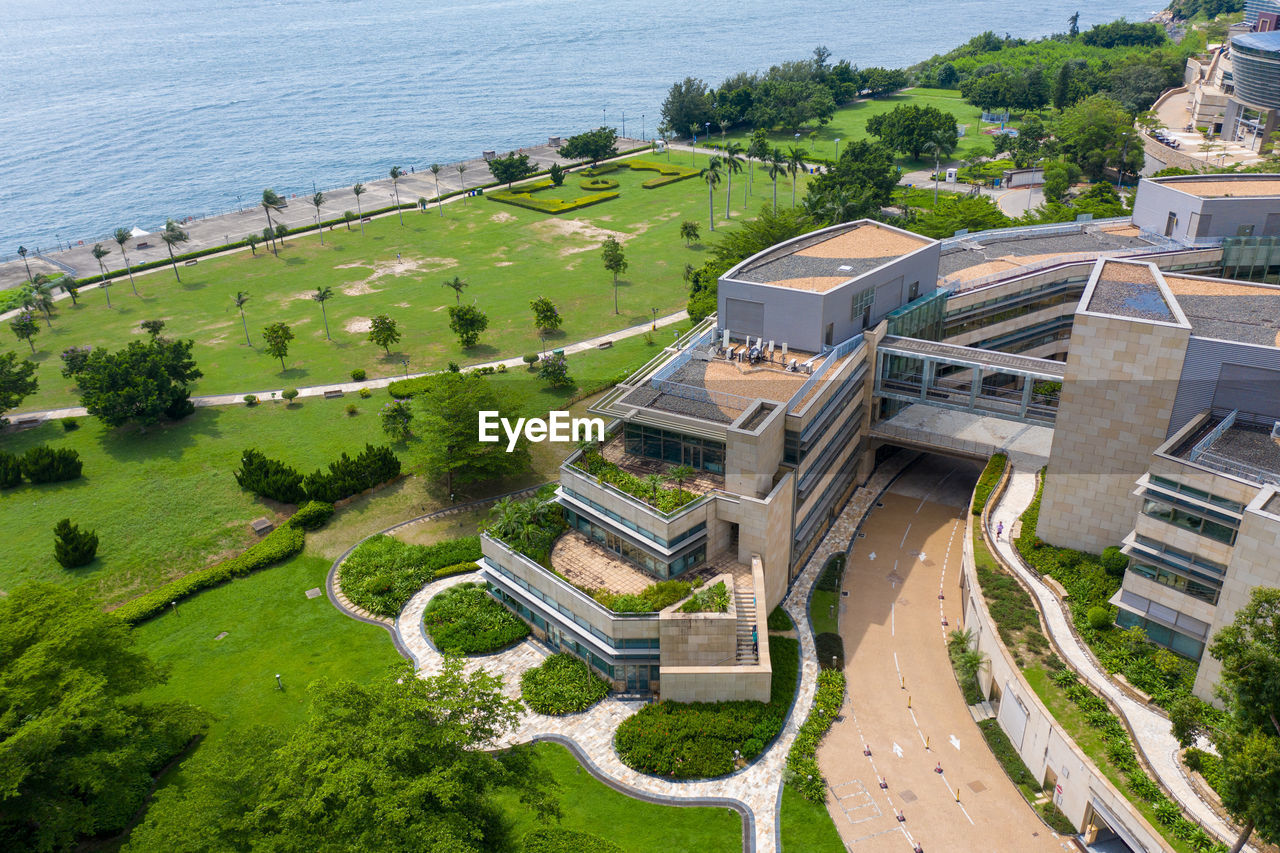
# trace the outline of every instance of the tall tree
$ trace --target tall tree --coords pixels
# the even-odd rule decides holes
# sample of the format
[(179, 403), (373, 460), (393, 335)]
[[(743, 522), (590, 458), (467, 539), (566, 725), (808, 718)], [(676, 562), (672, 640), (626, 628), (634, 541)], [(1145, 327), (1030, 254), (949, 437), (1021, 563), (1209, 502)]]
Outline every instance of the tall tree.
[(540, 296), (530, 301), (530, 307), (534, 315), (534, 326), (544, 340), (547, 335), (559, 329), (562, 323), (562, 319), (555, 303), (547, 297)]
[(680, 230), (680, 235), (685, 242), (686, 248), (694, 242), (698, 240), (700, 235), (700, 229), (697, 223), (693, 221), (686, 220), (681, 223)]
[(946, 130), (935, 130), (924, 144), (923, 152), (932, 155), (935, 160), (935, 168), (934, 172), (935, 182), (934, 205), (937, 207), (940, 175), (940, 162), (943, 157), (949, 155), (954, 149), (957, 143), (956, 133), (953, 126), (949, 134)]
[(263, 334), (266, 345), (265, 351), (269, 356), (278, 358), (281, 363), (282, 372), (286, 369), (284, 360), (288, 354), (289, 344), (294, 338), (291, 328), (286, 324), (278, 322), (269, 325), (264, 328)]
[(129, 229), (121, 227), (114, 230), (113, 238), (118, 245), (124, 261), (126, 265), (126, 270), (135, 296), (138, 295), (131, 269), (131, 265), (127, 255), (126, 245), (131, 238), (131, 233)]
[(22, 288), (21, 295), (21, 303), (23, 308), (39, 310), (46, 320), (47, 327), (51, 327), (51, 313), (55, 306), (55, 302), (53, 294), (53, 284), (44, 274), (37, 274), (32, 282)]
[(247, 321), (245, 315), (244, 307), (250, 298), (250, 294), (245, 291), (237, 291), (233, 297), (234, 305), (238, 310), (242, 319), (242, 324), (245, 333), (247, 345), (252, 346), (247, 327)]
[(351, 188), (357, 204), (357, 217), (359, 221), (362, 235), (364, 235), (364, 221), (362, 213), (360, 198), (367, 190), (362, 183), (357, 183)]
[(603, 126), (594, 130), (575, 135), (566, 140), (557, 150), (558, 154), (572, 160), (589, 160), (593, 165), (617, 154), (616, 144), (617, 134), (613, 128)]
[(398, 181), (403, 173), (399, 166), (393, 166), (390, 171), (389, 175), (393, 182), (393, 188), (396, 206), (400, 224), (403, 226), (403, 216), (398, 193)]
[(772, 182), (773, 188), (773, 209), (777, 211), (777, 182), (779, 178), (786, 174), (787, 168), (785, 158), (780, 148), (768, 149), (767, 156), (768, 167), (767, 172)]
[(767, 160), (769, 152), (769, 144), (767, 138), (767, 132), (761, 128), (753, 131), (750, 142), (745, 153), (748, 165), (748, 197), (752, 194), (753, 188), (754, 162)]
[(247, 245), (251, 248), (251, 254), (256, 257), (256, 247), (261, 241), (261, 237), (255, 232), (246, 236), (245, 241)]
[(23, 261), (28, 281), (32, 280), (32, 274), (27, 259), (28, 251), (25, 247), (20, 245), (16, 251)]
[(90, 352), (75, 377), (80, 393), (80, 403), (94, 416), (110, 427), (118, 427), (132, 420), (146, 426), (157, 422), (163, 416), (178, 418), (190, 413), (188, 384), (203, 375), (191, 356), (192, 342), (158, 338), (146, 341), (133, 340), (123, 349), (113, 353), (99, 347)]
[(40, 331), (38, 324), (30, 310), (18, 314), (11, 319), (9, 325), (17, 339), (27, 341), (34, 355), (34, 338)]
[(321, 192), (317, 191), (313, 195), (310, 200), (315, 209), (315, 216), (321, 245), (324, 245), (323, 232), (323, 226), (320, 220), (320, 210), (325, 201), (325, 195)]
[(455, 296), (456, 304), (460, 306), (460, 296), (462, 291), (469, 286), (467, 282), (455, 275), (451, 280), (447, 280), (442, 283), (443, 287), (453, 290)]
[(699, 79), (690, 77), (672, 85), (661, 107), (661, 119), (663, 124), (672, 131), (681, 130), (688, 128), (702, 128), (704, 123), (711, 120), (714, 112), (711, 94), (706, 83)]
[(280, 196), (271, 188), (267, 188), (263, 190), (260, 204), (266, 214), (267, 222), (267, 228), (271, 229), (272, 239), (272, 248), (273, 254), (278, 254), (274, 240), (275, 230), (275, 224), (272, 218), (272, 211), (278, 211), (284, 207), (286, 203), (284, 199)]
[(0, 423), (3, 422), (3, 413), (19, 405), (23, 399), (36, 391), (39, 385), (35, 377), (36, 363), (26, 359), (19, 359), (15, 352), (0, 353)]
[(474, 374), (446, 372), (426, 377), (424, 390), (416, 397), (421, 413), (413, 431), (422, 438), (418, 447), (417, 467), (430, 480), (445, 479), (446, 493), (453, 494), (455, 483), (468, 484), (493, 480), (526, 472), (530, 464), (528, 442), (522, 438), (511, 453), (506, 452), (506, 442), (480, 442), (477, 429), (480, 411), (510, 412), (510, 408), (484, 378)]
[(714, 232), (714, 191), (721, 179), (722, 167), (721, 157), (713, 156), (709, 158), (708, 165), (701, 170), (699, 174), (708, 186), (709, 212), (709, 230)]
[(441, 170), (440, 164), (436, 163), (432, 163), (430, 167), (435, 184), (437, 205), (439, 215), (443, 217), (442, 202), (439, 185), (439, 174)]
[(811, 181), (806, 191), (805, 206), (812, 215), (819, 219), (835, 196), (842, 194), (853, 203), (850, 218), (874, 217), (889, 201), (893, 190), (900, 178), (900, 172), (894, 164), (892, 153), (880, 143), (864, 139), (851, 141), (842, 152), (839, 160), (831, 167)]
[(160, 235), (161, 239), (166, 245), (176, 279), (180, 282), (180, 279), (173, 250), (175, 245), (181, 245), (189, 240), (189, 234), (183, 230), (173, 219), (168, 219), (164, 228)]
[(78, 294), (79, 286), (74, 278), (64, 273), (51, 283), (52, 287), (59, 287), (70, 296), (74, 307), (78, 304)]
[(104, 258), (110, 254), (110, 250), (100, 243), (95, 243), (91, 251), (92, 255), (99, 265), (101, 276), (100, 282), (105, 282), (107, 274), (104, 262)]
[(205, 727), (207, 715), (184, 702), (143, 703), (140, 694), (165, 682), (164, 671), (137, 648), (130, 626), (70, 589), (47, 584), (23, 584), (0, 601), (0, 714), (0, 752), (4, 757), (5, 806), (0, 812), (0, 848), (11, 850), (71, 850), (81, 837), (109, 834), (124, 829), (152, 789), (152, 777)]
[(605, 269), (613, 274), (613, 286), (615, 298), (615, 314), (619, 314), (618, 303), (618, 276), (627, 270), (628, 266), (623, 247), (613, 236), (605, 237), (602, 247), (602, 259)]
[(312, 299), (318, 303), (322, 309), (322, 315), (324, 322), (327, 340), (331, 340), (329, 329), (327, 322), (327, 312), (325, 308), (325, 303), (334, 296), (332, 287), (326, 286), (319, 286), (311, 296)]
[[(465, 182), (464, 175), (468, 168), (466, 162), (460, 162), (455, 165), (455, 168), (459, 175), (460, 187), (461, 189), (465, 189)], [(464, 204), (467, 204), (466, 197), (464, 194)]]
[(786, 153), (786, 160), (787, 170), (792, 179), (792, 207), (795, 208), (797, 179), (799, 172), (803, 170), (807, 153), (802, 147), (796, 146), (791, 146)]
[(488, 328), (488, 317), (483, 311), (474, 305), (467, 306), (450, 306), (448, 309), (450, 329), (458, 335), (460, 345), (464, 348), (471, 348), (478, 344), (480, 334)]
[(731, 219), (730, 206), (732, 195), (732, 178), (735, 173), (741, 173), (743, 166), (743, 148), (738, 142), (731, 142), (723, 146), (722, 162), (727, 178), (726, 209), (726, 220)]
[(372, 318), (368, 339), (376, 345), (384, 347), (385, 352), (389, 357), (389, 348), (391, 344), (400, 342), (401, 336), (397, 321), (391, 318), (386, 314), (381, 314)]

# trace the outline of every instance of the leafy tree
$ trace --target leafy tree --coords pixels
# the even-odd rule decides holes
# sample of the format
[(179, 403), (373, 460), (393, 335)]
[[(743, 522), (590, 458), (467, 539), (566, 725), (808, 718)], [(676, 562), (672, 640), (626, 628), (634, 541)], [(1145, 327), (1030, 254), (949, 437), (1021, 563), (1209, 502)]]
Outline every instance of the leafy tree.
[(291, 405), (293, 401), (299, 396), (299, 389), (292, 387), (281, 390), (281, 398), (285, 400), (287, 405)]
[(135, 284), (126, 250), (126, 245), (131, 238), (131, 233), (129, 229), (122, 228), (116, 228), (113, 234), (113, 238), (118, 245), (126, 265), (126, 269), (135, 296), (138, 295)]
[(51, 327), (51, 314), (55, 304), (53, 293), (53, 286), (46, 276), (38, 273), (32, 282), (22, 287), (21, 294), (21, 303), (23, 308), (39, 310), (44, 316), (47, 326)]
[(914, 160), (920, 160), (935, 142), (941, 144), (943, 155), (954, 150), (958, 141), (955, 116), (933, 107), (905, 104), (896, 106), (892, 111), (871, 117), (867, 122), (867, 131), (876, 136), (891, 150), (905, 154)]
[(325, 201), (325, 195), (321, 192), (317, 191), (313, 195), (310, 200), (315, 210), (315, 217), (321, 245), (324, 245), (323, 232), (323, 226), (320, 219), (320, 210)]
[(1010, 226), (1012, 222), (999, 208), (989, 196), (952, 196), (941, 200), (934, 209), (914, 220), (909, 226), (910, 230), (939, 239), (952, 236), (957, 230), (966, 229), (976, 231)]
[(401, 341), (401, 334), (399, 330), (397, 321), (391, 318), (386, 313), (372, 317), (368, 340), (376, 345), (384, 347), (385, 352), (389, 356), (389, 348), (391, 344)]
[(74, 307), (78, 305), (78, 293), (79, 287), (75, 279), (71, 275), (63, 274), (56, 279), (51, 283), (52, 287), (59, 287), (70, 296)]
[(160, 336), (166, 325), (165, 320), (145, 320), (140, 323), (140, 328), (147, 333), (153, 341)]
[(238, 310), (242, 319), (242, 324), (246, 337), (246, 341), (247, 345), (252, 346), (247, 327), (247, 321), (245, 316), (244, 307), (250, 298), (250, 293), (243, 291), (237, 291), (233, 298), (234, 305)]
[(334, 294), (332, 288), (328, 286), (319, 286), (311, 296), (312, 299), (318, 303), (322, 309), (322, 314), (324, 322), (327, 340), (331, 340), (329, 329), (327, 322), (327, 311), (324, 303), (333, 298)]
[(602, 247), (602, 259), (605, 269), (612, 273), (615, 299), (615, 314), (619, 314), (618, 305), (618, 276), (628, 268), (628, 263), (621, 245), (613, 236), (605, 237)]
[(442, 205), (442, 201), (440, 192), (438, 175), (441, 170), (440, 164), (436, 163), (432, 163), (430, 167), (435, 184), (437, 205), (439, 215), (443, 217)]
[[(184, 231), (174, 220), (168, 219), (164, 228), (160, 235), (161, 240), (165, 243), (176, 279), (180, 282), (180, 277), (176, 264), (176, 259), (174, 255), (174, 246), (187, 242), (190, 238), (188, 232)], [(105, 288), (109, 283), (105, 281), (101, 284)], [(108, 295), (108, 308), (110, 306)]]
[(593, 165), (617, 154), (616, 144), (617, 136), (616, 129), (604, 127), (570, 137), (556, 152), (570, 160), (589, 160)]
[(282, 247), (288, 234), (288, 228), (284, 223), (280, 223), (275, 226), (274, 236)]
[(509, 152), (507, 155), (489, 161), (489, 169), (495, 181), (502, 183), (507, 183), (509, 188), (514, 181), (521, 180), (536, 171), (536, 167), (530, 163), (528, 154)]
[(700, 235), (700, 230), (698, 224), (693, 221), (682, 221), (680, 228), (680, 236), (685, 242), (686, 246), (690, 246), (694, 242), (698, 240)]
[(403, 214), (398, 193), (398, 180), (403, 174), (402, 170), (398, 166), (394, 166), (390, 169), (389, 176), (393, 182), (393, 190), (395, 197), (395, 202), (400, 224), (403, 226)]
[(1152, 22), (1129, 22), (1122, 19), (1105, 24), (1098, 24), (1080, 35), (1081, 42), (1086, 45), (1107, 48), (1126, 46), (1156, 47), (1164, 43), (1167, 39), (1164, 28), (1159, 24)]
[(75, 375), (82, 406), (108, 426), (117, 427), (135, 420), (145, 426), (157, 422), (161, 416), (182, 417), (192, 410), (186, 385), (203, 375), (191, 357), (193, 342), (157, 338), (145, 342), (134, 339), (123, 349), (113, 353), (100, 346), (89, 353), (82, 367)]
[(34, 338), (41, 331), (31, 311), (27, 310), (20, 313), (11, 319), (9, 325), (17, 339), (27, 341), (34, 355)]
[(82, 530), (65, 517), (54, 526), (54, 558), (64, 568), (68, 569), (81, 567), (90, 563), (95, 557), (99, 539), (94, 531)]
[(1044, 163), (1044, 193), (1046, 200), (1054, 202), (1061, 202), (1066, 192), (1081, 176), (1081, 170), (1073, 163), (1057, 160)]
[(530, 307), (534, 315), (534, 325), (540, 334), (544, 335), (558, 330), (563, 322), (555, 303), (548, 298), (540, 296), (530, 301)]
[(713, 257), (720, 267), (726, 270), (735, 264), (774, 245), (815, 230), (817, 225), (803, 208), (785, 209), (774, 211), (764, 204), (757, 218), (743, 221), (738, 228), (724, 232), (712, 250)]
[(566, 170), (557, 162), (553, 162), (549, 169), (549, 176), (554, 186), (558, 187), (563, 185), (566, 173)]
[(935, 160), (935, 168), (934, 172), (935, 182), (934, 205), (938, 204), (938, 188), (940, 177), (940, 162), (943, 157), (950, 155), (959, 142), (953, 125), (948, 130), (936, 129), (924, 143), (923, 152), (932, 155)]
[(560, 353), (554, 353), (541, 359), (538, 364), (538, 377), (551, 386), (556, 388), (573, 386), (574, 382), (569, 373), (566, 357)]
[(28, 396), (37, 390), (38, 383), (35, 377), (36, 364), (29, 360), (19, 359), (16, 353), (11, 351), (0, 354), (0, 417), (5, 412), (16, 407)]
[(1116, 166), (1127, 172), (1136, 172), (1141, 168), (1144, 156), (1142, 146), (1131, 140), (1133, 133), (1133, 119), (1123, 107), (1108, 96), (1099, 94), (1077, 103), (1065, 111), (1055, 125), (1055, 133), (1064, 155), (1078, 166), (1090, 179), (1099, 180), (1108, 166)]
[(453, 290), (455, 294), (455, 303), (460, 306), (460, 296), (463, 290), (469, 286), (467, 282), (455, 275), (451, 280), (447, 280), (441, 284), (442, 286)]
[(707, 85), (700, 79), (689, 77), (683, 81), (672, 85), (661, 107), (661, 123), (672, 131), (692, 127), (700, 128), (713, 118), (712, 100)]
[(488, 481), (518, 474), (528, 470), (531, 461), (527, 441), (521, 438), (511, 453), (506, 451), (506, 441), (479, 442), (477, 427), (480, 411), (503, 411), (506, 406), (493, 387), (480, 376), (449, 371), (427, 377), (424, 390), (416, 398), (421, 412), (415, 424), (415, 434), (420, 435), (418, 465), (424, 475), (433, 480), (446, 479), (446, 492), (452, 495), (455, 482), (465, 484)]
[(130, 626), (71, 590), (47, 584), (25, 584), (0, 600), (0, 747), (6, 806), (0, 812), (0, 847), (10, 850), (60, 850), (73, 848), (78, 838), (121, 831), (146, 799), (155, 774), (205, 727), (206, 715), (186, 703), (140, 703), (137, 694), (164, 682), (163, 671), (136, 649)]
[(888, 202), (900, 176), (899, 170), (894, 166), (891, 152), (881, 144), (867, 140), (854, 140), (847, 145), (835, 165), (810, 181), (805, 198), (805, 206), (811, 216), (821, 219), (834, 201), (842, 201), (847, 219), (874, 217)]
[[(700, 175), (708, 186), (709, 214), (710, 231), (714, 232), (714, 191), (721, 179), (722, 164), (721, 157), (713, 156), (708, 159), (708, 165), (700, 171)], [(615, 303), (615, 314), (617, 312)]]
[[(455, 166), (456, 171), (458, 172), (460, 184), (460, 188), (465, 189), (465, 180), (464, 176), (467, 169), (467, 164), (464, 162), (458, 162)], [(467, 196), (464, 195), (464, 204), (467, 204)]]
[(281, 363), (282, 372), (286, 369), (284, 360), (288, 354), (289, 344), (294, 338), (291, 328), (287, 324), (278, 322), (269, 325), (264, 328), (263, 334), (266, 345), (265, 351), (269, 356), (278, 358)]
[(357, 183), (351, 187), (357, 204), (357, 210), (356, 215), (359, 221), (362, 235), (364, 235), (363, 218), (360, 197), (367, 191), (362, 183)]
[(474, 305), (462, 306), (458, 305), (448, 307), (450, 329), (458, 335), (460, 345), (464, 348), (469, 348), (477, 345), (480, 335), (488, 326), (488, 317), (483, 311)]
[(245, 237), (245, 241), (251, 249), (251, 254), (256, 257), (256, 247), (261, 241), (261, 237), (256, 233), (251, 233)]
[(402, 441), (409, 437), (411, 424), (413, 416), (412, 409), (406, 401), (395, 399), (383, 405), (380, 415), (381, 425), (385, 434), (395, 440)]
[(61, 372), (62, 376), (70, 379), (82, 372), (92, 351), (90, 346), (75, 346), (65, 350), (59, 355), (64, 364)]
[(98, 263), (100, 268), (101, 277), (100, 281), (105, 282), (107, 273), (103, 259), (110, 254), (110, 250), (100, 243), (95, 243), (91, 251), (94, 258)]

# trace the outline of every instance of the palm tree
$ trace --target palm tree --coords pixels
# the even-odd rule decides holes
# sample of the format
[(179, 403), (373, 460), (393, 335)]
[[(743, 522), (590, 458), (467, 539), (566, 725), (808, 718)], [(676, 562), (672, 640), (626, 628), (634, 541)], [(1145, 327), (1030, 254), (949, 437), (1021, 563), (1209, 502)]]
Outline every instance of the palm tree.
[[(180, 276), (177, 269), (173, 251), (173, 247), (189, 240), (189, 234), (181, 229), (174, 220), (168, 219), (160, 237), (166, 244), (176, 278), (180, 283)], [(109, 286), (104, 281), (103, 286)]]
[(64, 274), (50, 283), (52, 288), (60, 287), (72, 298), (73, 306), (78, 306), (78, 292), (79, 288), (74, 277)]
[(117, 228), (114, 232), (113, 237), (119, 246), (123, 258), (126, 264), (126, 268), (134, 294), (137, 295), (136, 286), (131, 270), (131, 266), (126, 251), (126, 244), (131, 238), (131, 234), (129, 230), (124, 228)]
[(781, 149), (771, 149), (768, 153), (768, 174), (772, 181), (773, 185), (773, 208), (776, 213), (777, 207), (777, 179), (787, 172), (786, 162)]
[(956, 139), (954, 134), (941, 130), (935, 130), (925, 142), (923, 149), (925, 153), (932, 154), (935, 158), (935, 183), (934, 204), (936, 208), (938, 202), (940, 161), (942, 156), (949, 155), (954, 149), (956, 145)]
[(389, 174), (393, 182), (393, 188), (395, 196), (397, 211), (400, 223), (403, 227), (403, 218), (398, 191), (398, 180), (403, 174), (399, 166), (393, 166), (390, 171)]
[(436, 163), (432, 163), (430, 167), (435, 183), (437, 205), (440, 216), (443, 216), (438, 176), (441, 170), (440, 164)]
[(108, 309), (111, 308), (109, 293), (109, 288), (113, 285), (112, 281), (108, 280), (100, 283), (100, 288), (105, 296)]
[(757, 160), (763, 160), (767, 158), (769, 150), (769, 146), (767, 140), (757, 137), (753, 135), (752, 140), (745, 152), (747, 158), (748, 170), (748, 195), (752, 195), (753, 187), (754, 163)]
[[(455, 167), (459, 175), (461, 188), (465, 189), (465, 185), (464, 174), (467, 169), (465, 162), (459, 162)], [(464, 205), (466, 202), (464, 194)]]
[(743, 166), (743, 158), (744, 148), (736, 141), (724, 145), (722, 160), (727, 174), (726, 220), (731, 219), (730, 206), (732, 194), (732, 177), (734, 173), (741, 173)]
[(28, 309), (35, 309), (44, 314), (47, 326), (51, 327), (51, 311), (54, 306), (53, 291), (53, 286), (47, 277), (41, 274), (37, 274), (29, 285), (25, 286), (22, 295), (22, 307)]
[(268, 228), (272, 229), (273, 234), (272, 241), (272, 248), (273, 254), (278, 254), (276, 247), (274, 238), (275, 228), (271, 215), (272, 210), (279, 211), (285, 204), (284, 199), (279, 196), (273, 189), (268, 188), (263, 190), (261, 204), (266, 214), (267, 218)]
[(261, 237), (256, 233), (251, 233), (245, 237), (245, 242), (251, 249), (252, 255), (256, 257), (256, 247), (261, 241)]
[(20, 245), (16, 251), (23, 260), (27, 275), (29, 281), (32, 280), (32, 276), (29, 265), (27, 261), (28, 250), (23, 246)]
[(103, 260), (111, 251), (100, 243), (95, 243), (92, 249), (92, 255), (99, 265), (101, 274), (101, 281), (105, 282), (107, 274)]
[(235, 306), (239, 311), (241, 316), (246, 338), (246, 344), (252, 346), (247, 327), (247, 323), (244, 311), (244, 306), (250, 298), (249, 293), (244, 291), (237, 291), (233, 298)]
[(798, 146), (791, 146), (786, 154), (786, 167), (788, 172), (792, 178), (792, 207), (795, 207), (796, 181), (796, 177), (798, 173), (804, 166), (804, 159), (807, 152), (802, 148)]
[(325, 286), (317, 287), (316, 292), (310, 297), (321, 305), (324, 321), (326, 333), (326, 339), (331, 340), (329, 329), (327, 322), (327, 313), (324, 303), (333, 297), (333, 291), (331, 287)]
[(323, 233), (323, 227), (320, 221), (320, 209), (326, 199), (322, 192), (316, 191), (311, 198), (311, 202), (315, 208), (315, 213), (318, 231), (320, 236), (320, 243), (324, 246)]
[(692, 479), (696, 474), (696, 470), (691, 466), (682, 464), (671, 469), (667, 474), (668, 478), (677, 484), (677, 490), (682, 490), (684, 482)]
[(666, 479), (662, 474), (652, 473), (643, 477), (643, 482), (651, 488), (653, 501), (656, 507), (659, 490)]
[(353, 186), (352, 190), (356, 200), (357, 206), (357, 217), (359, 218), (362, 236), (364, 235), (363, 220), (362, 212), (360, 202), (360, 197), (366, 190), (362, 183), (358, 183)]
[(700, 175), (708, 185), (709, 195), (710, 230), (714, 232), (714, 189), (721, 179), (722, 159), (718, 156), (712, 156), (709, 160), (708, 166), (701, 170)]
[(451, 280), (444, 281), (442, 286), (452, 289), (455, 293), (455, 298), (458, 305), (460, 305), (460, 294), (469, 284), (456, 276)]

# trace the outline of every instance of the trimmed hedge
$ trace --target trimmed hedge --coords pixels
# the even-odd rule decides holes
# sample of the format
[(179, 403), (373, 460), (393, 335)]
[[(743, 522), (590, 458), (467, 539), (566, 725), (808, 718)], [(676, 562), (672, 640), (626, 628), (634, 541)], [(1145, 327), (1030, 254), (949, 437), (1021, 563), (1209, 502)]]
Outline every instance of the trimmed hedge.
[(479, 537), (465, 537), (428, 546), (408, 544), (393, 537), (380, 534), (363, 541), (344, 561), (339, 572), (339, 583), (343, 592), (353, 604), (380, 616), (395, 617), (414, 594), (431, 581), (449, 575), (476, 570), (475, 561), (481, 557)]
[(285, 522), (240, 555), (211, 566), (197, 570), (128, 602), (115, 610), (114, 614), (132, 624), (136, 624), (155, 615), (169, 605), (198, 591), (284, 561), (300, 552), (306, 543), (304, 530)]
[(596, 704), (609, 693), (610, 684), (594, 673), (586, 663), (573, 655), (565, 653), (550, 655), (540, 666), (525, 671), (521, 676), (521, 698), (530, 709), (537, 713), (557, 716), (581, 712)]
[(790, 781), (801, 796), (813, 803), (824, 804), (826, 797), (826, 782), (816, 762), (816, 749), (840, 712), (846, 686), (846, 678), (841, 670), (821, 670), (817, 677), (817, 685), (810, 715), (799, 729), (787, 757), (786, 765), (791, 774)]
[(748, 762), (759, 756), (781, 731), (795, 695), (799, 665), (799, 643), (795, 639), (774, 637), (770, 641), (772, 666), (771, 697), (768, 703), (737, 701), (714, 703), (682, 703), (667, 701), (649, 704), (620, 724), (615, 734), (614, 743), (620, 759), (632, 769), (660, 777), (690, 779), (719, 777), (736, 771), (734, 749)]
[(67, 481), (80, 478), (83, 464), (75, 450), (62, 448), (54, 450), (41, 445), (29, 448), (19, 460), (22, 474), (33, 484), (41, 484)]
[(250, 448), (242, 452), (241, 465), (234, 475), (239, 486), (258, 496), (288, 504), (300, 504), (305, 500), (306, 494), (302, 486), (302, 475), (295, 469), (278, 460), (268, 458), (256, 449)]
[(613, 190), (619, 188), (619, 182), (615, 180), (606, 178), (588, 178), (579, 182), (580, 188), (593, 192)]
[(290, 517), (287, 523), (293, 526), (306, 531), (312, 531), (323, 527), (334, 512), (334, 506), (330, 503), (319, 501), (309, 501)]
[(1015, 785), (1027, 787), (1034, 791), (1038, 791), (1042, 788), (1023, 761), (996, 719), (989, 719), (977, 723), (991, 751)]
[(975, 487), (971, 513), (975, 516), (980, 516), (983, 511), (992, 491), (999, 482), (1007, 465), (1008, 458), (1006, 454), (997, 453), (990, 458)]
[(527, 637), (530, 631), (526, 624), (490, 595), (484, 584), (464, 582), (443, 590), (428, 602), (423, 617), (425, 631), (439, 651), (446, 655), (464, 655), (487, 654), (501, 650)]
[(534, 193), (554, 187), (553, 182), (548, 178), (508, 190), (496, 190), (486, 196), (493, 201), (510, 204), (545, 213), (556, 214), (579, 209), (619, 197), (619, 193), (615, 191), (598, 192), (568, 200), (558, 199), (536, 199)]
[(615, 612), (657, 612), (687, 597), (693, 590), (691, 582), (675, 580), (655, 582), (637, 594), (617, 594), (604, 589), (580, 588), (604, 607)]
[(585, 832), (558, 827), (543, 826), (530, 831), (523, 836), (521, 843), (523, 853), (582, 853), (587, 850), (593, 853), (624, 853), (623, 849), (607, 839)]
[(787, 612), (783, 609), (781, 605), (777, 605), (770, 613), (767, 620), (767, 626), (770, 631), (787, 631), (792, 629), (793, 625), (793, 621)]
[(336, 502), (394, 479), (401, 473), (401, 463), (389, 447), (366, 444), (366, 448), (353, 460), (345, 452), (328, 466), (328, 471), (318, 470), (304, 478), (303, 485), (308, 496), (315, 500)]
[(659, 177), (646, 180), (642, 184), (642, 188), (651, 189), (698, 176), (701, 171), (695, 168), (648, 160), (629, 160), (624, 164), (634, 171), (655, 171), (659, 173)]

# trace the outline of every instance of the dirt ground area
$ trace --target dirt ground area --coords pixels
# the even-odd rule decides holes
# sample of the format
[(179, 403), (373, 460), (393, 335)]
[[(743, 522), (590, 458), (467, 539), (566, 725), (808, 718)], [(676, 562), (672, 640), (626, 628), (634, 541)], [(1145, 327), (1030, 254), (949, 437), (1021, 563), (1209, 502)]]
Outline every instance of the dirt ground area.
[(959, 587), (965, 511), (981, 465), (929, 455), (916, 464), (887, 492), (865, 522), (844, 575), (839, 620), (845, 649), (849, 694), (845, 708), (821, 746), (817, 759), (831, 786), (828, 805), (847, 848), (852, 851), (911, 851), (917, 843), (923, 851), (1058, 851), (1075, 849), (1041, 822), (998, 765), (968, 711), (950, 666), (945, 643), (947, 633), (959, 624)]

